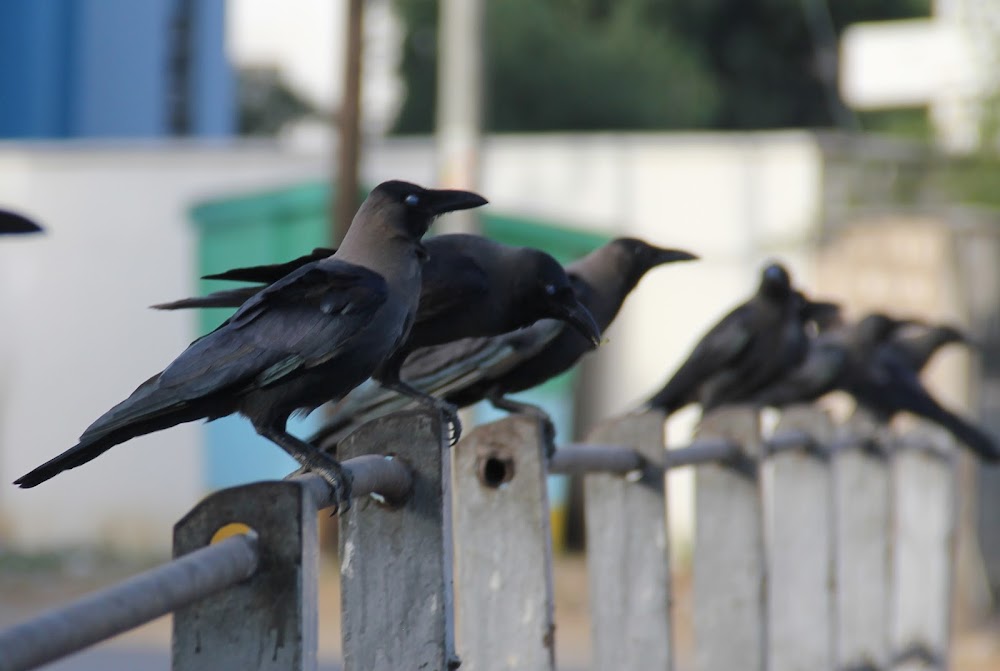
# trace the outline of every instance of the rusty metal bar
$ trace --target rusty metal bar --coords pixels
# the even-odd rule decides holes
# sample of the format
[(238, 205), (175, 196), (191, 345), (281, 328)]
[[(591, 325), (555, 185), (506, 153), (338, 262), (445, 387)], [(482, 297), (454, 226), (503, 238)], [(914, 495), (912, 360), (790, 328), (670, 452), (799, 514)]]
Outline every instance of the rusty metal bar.
[[(810, 425), (808, 430), (804, 428), (782, 428), (764, 443), (765, 454), (771, 456), (791, 451), (803, 452), (817, 458), (824, 460), (828, 459), (830, 455), (830, 449), (827, 447), (828, 443), (819, 441), (814, 434), (818, 431), (825, 431), (824, 425), (818, 423), (821, 415), (814, 416), (818, 424)], [(796, 412), (810, 413), (812, 406), (790, 406)], [(788, 414), (787, 410), (782, 415), (783, 419)]]
[(251, 533), (232, 537), (135, 576), (107, 589), (96, 592), (67, 605), (0, 632), (0, 670), (5, 671), (23, 671), (53, 661), (131, 629), (226, 588), (253, 575), (258, 567), (257, 537)]
[(358, 206), (358, 169), (361, 140), (361, 127), (362, 81), (364, 0), (349, 0), (346, 15), (346, 31), (344, 46), (343, 95), (336, 117), (338, 135), (336, 163), (338, 169), (333, 176), (333, 207), (330, 230), (332, 243), (339, 244), (350, 226)]

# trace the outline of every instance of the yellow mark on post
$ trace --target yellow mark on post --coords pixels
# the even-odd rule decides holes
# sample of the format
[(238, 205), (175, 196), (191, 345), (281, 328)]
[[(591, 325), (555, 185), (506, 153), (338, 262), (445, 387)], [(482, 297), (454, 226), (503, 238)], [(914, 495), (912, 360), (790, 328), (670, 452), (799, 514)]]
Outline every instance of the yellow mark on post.
[(213, 535), (209, 544), (214, 544), (233, 536), (244, 534), (252, 533), (253, 529), (249, 526), (243, 523), (237, 522), (233, 522), (220, 527)]

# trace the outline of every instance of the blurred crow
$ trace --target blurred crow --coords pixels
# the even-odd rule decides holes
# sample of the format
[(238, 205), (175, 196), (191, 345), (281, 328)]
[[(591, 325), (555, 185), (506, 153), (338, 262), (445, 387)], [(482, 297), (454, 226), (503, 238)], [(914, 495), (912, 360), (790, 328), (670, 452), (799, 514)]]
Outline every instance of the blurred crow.
[(859, 404), (871, 411), (879, 421), (888, 422), (899, 412), (905, 411), (933, 422), (943, 427), (985, 461), (994, 462), (1000, 460), (1000, 449), (993, 438), (984, 431), (940, 404), (934, 399), (919, 378), (919, 366), (927, 361), (919, 354), (914, 357), (913, 350), (899, 346), (898, 342), (892, 341), (877, 347), (864, 368), (855, 371), (843, 389), (852, 394)]
[(906, 323), (876, 312), (856, 323), (825, 330), (810, 340), (807, 354), (799, 365), (753, 394), (752, 401), (757, 404), (779, 407), (800, 403), (809, 403), (832, 391), (846, 388), (852, 384), (852, 380), (863, 374), (866, 366), (877, 348), (891, 338), (894, 332)]
[[(851, 394), (859, 405), (871, 412), (877, 421), (887, 423), (899, 412), (905, 411), (939, 424), (986, 461), (1000, 460), (1000, 453), (992, 437), (938, 403), (919, 380), (919, 369), (932, 352), (933, 348), (913, 347), (900, 346), (900, 335), (905, 327), (919, 326), (915, 322), (896, 319), (881, 313), (871, 313), (855, 324), (825, 332), (812, 339), (808, 354), (800, 365), (778, 380), (756, 393), (753, 398), (755, 403), (780, 407), (795, 403), (811, 402), (834, 390), (840, 390)], [(945, 337), (939, 335), (929, 340)]]
[(748, 402), (754, 393), (798, 365), (807, 353), (808, 341), (803, 317), (806, 307), (803, 296), (793, 288), (788, 273), (781, 265), (774, 263), (764, 267), (757, 292), (748, 300), (731, 311), (702, 338), (686, 360), (660, 390), (646, 403), (646, 407), (660, 410), (669, 415), (691, 403), (700, 403), (704, 412), (725, 404)]
[(913, 323), (906, 328), (896, 332), (891, 339), (891, 345), (897, 350), (898, 356), (905, 358), (907, 366), (918, 373), (922, 372), (934, 354), (941, 348), (952, 343), (961, 343), (966, 345), (975, 346), (975, 342), (959, 329), (951, 325), (944, 324), (936, 325), (929, 325)]

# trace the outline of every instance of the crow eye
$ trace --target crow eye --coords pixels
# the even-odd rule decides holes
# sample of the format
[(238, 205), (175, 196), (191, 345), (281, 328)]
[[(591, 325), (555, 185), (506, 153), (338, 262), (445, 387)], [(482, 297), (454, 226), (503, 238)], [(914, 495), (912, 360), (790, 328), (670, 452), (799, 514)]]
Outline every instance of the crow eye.
[(547, 284), (544, 288), (546, 293), (550, 296), (554, 296), (557, 292), (556, 287), (552, 284)]
[(416, 206), (419, 202), (419, 197), (414, 194), (410, 194), (405, 197), (404, 203), (409, 206)]

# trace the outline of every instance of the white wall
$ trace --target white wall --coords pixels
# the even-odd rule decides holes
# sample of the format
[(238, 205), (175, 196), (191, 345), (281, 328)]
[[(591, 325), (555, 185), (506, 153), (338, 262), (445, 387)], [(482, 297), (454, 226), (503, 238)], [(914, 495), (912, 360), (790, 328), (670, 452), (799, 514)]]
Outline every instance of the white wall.
[(0, 240), (0, 479), (0, 541), (28, 549), (82, 543), (164, 550), (169, 547), (172, 524), (203, 495), (198, 427), (187, 425), (127, 442), (90, 463), (31, 490), (20, 490), (6, 483), (74, 444), (84, 427), (159, 370), (187, 345), (195, 332), (193, 313), (162, 314), (144, 308), (152, 303), (189, 294), (193, 289), (196, 238), (186, 213), (191, 204), (203, 198), (267, 188), (315, 177), (323, 169), (319, 160), (284, 156), (270, 148), (201, 148), (178, 145), (0, 144), (0, 203), (35, 215), (47, 229), (46, 235)]

